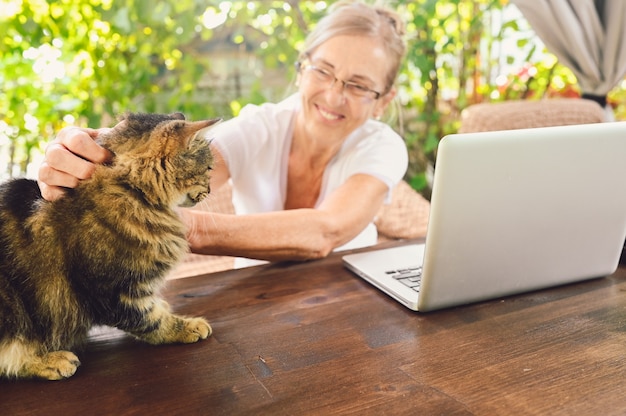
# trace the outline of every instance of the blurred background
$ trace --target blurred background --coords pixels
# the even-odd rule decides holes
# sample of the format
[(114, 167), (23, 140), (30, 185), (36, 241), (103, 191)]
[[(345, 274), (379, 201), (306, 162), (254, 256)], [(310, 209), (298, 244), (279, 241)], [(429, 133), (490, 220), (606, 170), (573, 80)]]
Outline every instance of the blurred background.
[[(104, 0), (0, 0), (0, 179), (24, 175), (34, 177), (46, 144), (65, 125), (97, 127), (114, 125), (116, 116), (125, 111), (168, 112), (181, 111), (192, 119), (219, 117), (227, 119), (237, 114), (244, 104), (280, 100), (294, 90), (295, 60), (304, 38), (333, 1), (314, 1)], [(405, 138), (411, 160), (406, 180), (417, 190), (428, 196), (430, 175), (436, 159), (436, 148), (441, 136), (458, 131), (461, 110), (474, 103), (581, 96), (577, 77), (546, 47), (517, 7), (506, 0), (398, 0), (385, 3), (396, 8), (407, 20), (409, 52), (398, 80), (398, 101), (385, 118)], [(626, 120), (626, 80), (622, 80), (606, 96), (616, 120)]]

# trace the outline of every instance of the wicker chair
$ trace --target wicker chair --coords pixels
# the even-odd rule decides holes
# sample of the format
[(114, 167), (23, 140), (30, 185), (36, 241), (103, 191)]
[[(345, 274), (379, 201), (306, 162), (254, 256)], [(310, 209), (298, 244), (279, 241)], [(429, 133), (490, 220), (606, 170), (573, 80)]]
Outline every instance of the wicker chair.
[[(425, 236), (428, 220), (430, 206), (429, 202), (407, 184), (408, 183), (401, 181), (392, 193), (392, 200), (390, 204), (384, 205), (378, 213), (374, 221), (377, 227), (379, 235), (379, 242), (395, 239), (415, 238)], [(183, 262), (170, 272), (168, 278), (172, 279), (191, 276), (202, 273), (206, 273), (232, 269), (234, 264), (234, 258), (226, 256), (214, 256), (189, 253)], [(224, 186), (217, 192), (213, 193), (195, 208), (212, 212), (234, 214), (234, 209), (231, 201), (232, 191), (230, 186)]]
[(484, 103), (472, 105), (463, 110), (461, 114), (461, 124), (459, 132), (472, 132), (506, 130), (564, 125), (586, 124), (604, 122), (606, 115), (601, 106), (590, 100), (575, 98), (557, 98), (534, 101), (511, 101), (492, 103)]
[[(460, 132), (465, 132), (514, 129), (558, 125), (591, 123), (604, 121), (604, 112), (600, 106), (593, 101), (580, 99), (549, 99), (540, 101), (513, 101), (498, 103), (486, 103), (473, 105), (464, 110), (462, 115)], [(391, 203), (382, 207), (375, 219), (380, 241), (421, 237), (426, 235), (430, 206), (429, 202), (411, 188), (406, 182), (402, 181), (393, 191)], [(184, 261), (170, 273), (169, 278), (179, 278), (197, 274), (232, 269), (234, 260), (232, 257), (198, 255), (189, 253)], [(226, 186), (210, 196), (197, 207), (207, 211), (222, 213), (235, 213), (231, 201), (231, 188)]]

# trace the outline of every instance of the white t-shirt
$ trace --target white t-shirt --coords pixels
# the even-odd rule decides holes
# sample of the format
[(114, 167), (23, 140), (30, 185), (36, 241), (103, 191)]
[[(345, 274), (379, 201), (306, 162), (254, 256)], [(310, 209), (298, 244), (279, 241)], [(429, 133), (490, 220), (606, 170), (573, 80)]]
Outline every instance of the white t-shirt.
[[(301, 107), (301, 96), (297, 93), (276, 104), (246, 105), (237, 117), (220, 124), (210, 131), (212, 142), (221, 153), (229, 170), (233, 187), (233, 205), (237, 214), (249, 214), (283, 210), (286, 193), (288, 160), (296, 116)], [(389, 191), (386, 202), (389, 203), (391, 190), (403, 177), (409, 164), (406, 146), (401, 137), (386, 124), (370, 119), (348, 136), (337, 154), (329, 163), (324, 174), (321, 191), (316, 206), (354, 174), (362, 173), (374, 176), (388, 185)], [(372, 222), (354, 239), (338, 249), (349, 249), (373, 245), (377, 240), (377, 230)]]

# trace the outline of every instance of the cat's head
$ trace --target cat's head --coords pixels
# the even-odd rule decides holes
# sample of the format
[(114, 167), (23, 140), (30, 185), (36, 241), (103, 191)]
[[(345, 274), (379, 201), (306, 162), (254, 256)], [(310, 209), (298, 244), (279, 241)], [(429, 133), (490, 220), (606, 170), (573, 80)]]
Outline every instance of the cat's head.
[(166, 114), (127, 113), (120, 117), (120, 122), (111, 130), (97, 139), (101, 145), (115, 154), (110, 168), (125, 185), (140, 193), (145, 200), (154, 205), (166, 205), (193, 206), (207, 196), (210, 191), (208, 173), (213, 163), (208, 140), (200, 131), (216, 123), (219, 119), (196, 121), (187, 121), (182, 113)]

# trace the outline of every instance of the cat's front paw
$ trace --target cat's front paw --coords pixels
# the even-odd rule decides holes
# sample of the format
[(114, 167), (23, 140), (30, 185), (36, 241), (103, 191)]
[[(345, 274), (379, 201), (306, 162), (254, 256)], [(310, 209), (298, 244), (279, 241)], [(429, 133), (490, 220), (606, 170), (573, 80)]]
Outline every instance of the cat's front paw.
[(194, 317), (196, 318), (184, 318), (184, 326), (179, 335), (179, 342), (186, 343), (193, 343), (206, 338), (211, 335), (212, 329), (208, 322), (203, 318)]
[[(144, 341), (154, 345), (177, 343), (194, 343), (211, 335), (212, 331), (211, 327), (207, 321), (203, 318), (197, 317), (184, 317), (171, 314), (162, 305), (160, 310), (161, 314), (160, 320), (154, 322), (151, 326), (157, 327), (152, 331), (146, 332), (140, 332), (136, 330), (129, 331)], [(157, 307), (153, 313), (159, 312)]]
[(61, 380), (73, 376), (80, 364), (78, 357), (73, 353), (69, 351), (54, 351), (43, 356), (36, 362), (32, 363), (26, 367), (26, 376), (39, 378), (49, 380)]

